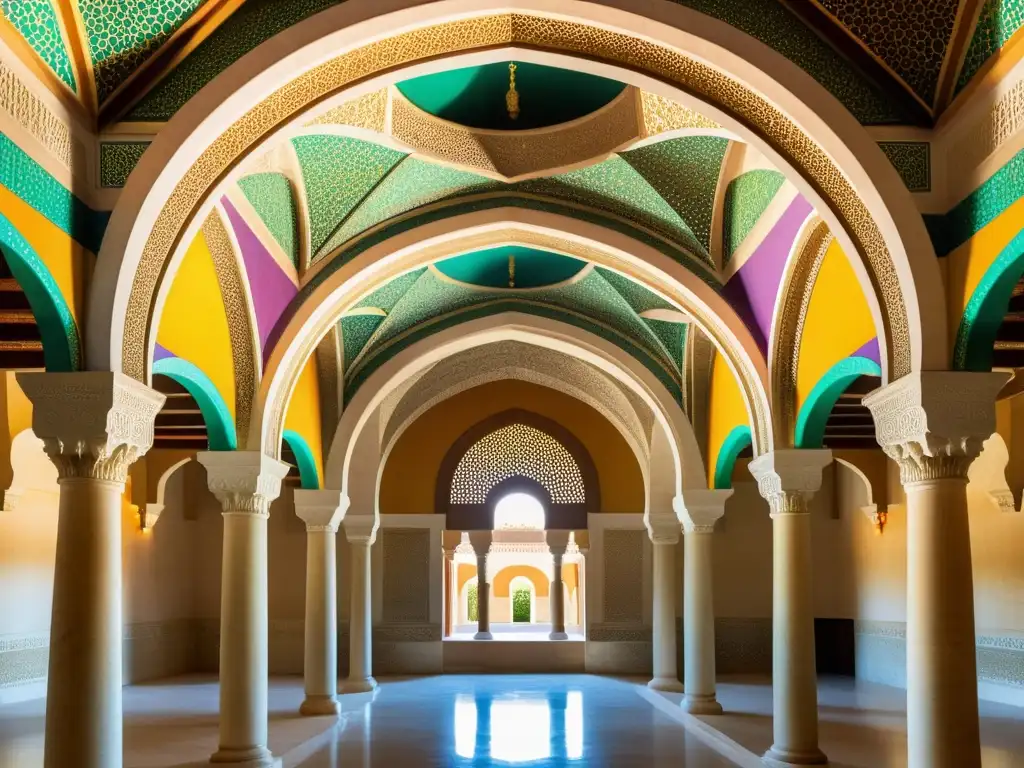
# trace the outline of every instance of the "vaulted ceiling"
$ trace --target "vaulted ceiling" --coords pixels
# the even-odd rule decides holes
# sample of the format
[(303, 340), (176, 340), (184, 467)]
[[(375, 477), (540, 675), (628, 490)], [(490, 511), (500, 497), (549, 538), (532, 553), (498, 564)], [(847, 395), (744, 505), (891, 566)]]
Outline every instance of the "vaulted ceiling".
[[(73, 102), (100, 127), (119, 121), (164, 122), (214, 76), (266, 39), (312, 15), (344, 0), (136, 0), (124, 3), (98, 0), (0, 0), (0, 33), (66, 101)], [(1011, 0), (673, 0), (723, 20), (771, 46), (809, 72), (844, 103), (864, 124), (931, 124), (969, 83), (989, 69), (1003, 47), (1015, 45), (1024, 17), (1024, 1)], [(528, 82), (528, 68), (520, 74)]]

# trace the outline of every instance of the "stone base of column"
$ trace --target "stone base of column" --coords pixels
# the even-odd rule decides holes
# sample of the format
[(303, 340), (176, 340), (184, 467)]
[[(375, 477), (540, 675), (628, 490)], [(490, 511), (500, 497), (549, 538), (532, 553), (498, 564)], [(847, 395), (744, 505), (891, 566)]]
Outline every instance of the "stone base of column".
[(723, 709), (714, 695), (710, 696), (703, 696), (687, 694), (680, 703), (680, 707), (687, 713), (695, 715), (719, 715), (723, 713)]
[(344, 681), (341, 686), (340, 694), (359, 694), (372, 692), (376, 690), (378, 686), (377, 681), (372, 677), (355, 679), (351, 678)]
[(473, 635), (473, 640), (492, 640), (493, 636), (491, 632), (478, 632)]
[(229, 764), (243, 768), (280, 768), (283, 764), (281, 759), (274, 757), (266, 747), (256, 747), (245, 749), (239, 749), (221, 748), (210, 757), (210, 764)]
[(300, 714), (304, 716), (333, 716), (340, 714), (340, 705), (334, 696), (330, 695), (307, 695), (299, 710)]
[(792, 766), (817, 765), (828, 765), (829, 761), (825, 754), (818, 749), (808, 752), (791, 752), (779, 750), (774, 745), (763, 756), (763, 762), (772, 768), (788, 768)]
[(684, 689), (682, 683), (678, 680), (674, 678), (654, 678), (647, 683), (648, 689), (665, 692), (682, 693)]
[(565, 632), (556, 632), (552, 631), (554, 632), (549, 633), (549, 640), (555, 641), (568, 640), (568, 634)]

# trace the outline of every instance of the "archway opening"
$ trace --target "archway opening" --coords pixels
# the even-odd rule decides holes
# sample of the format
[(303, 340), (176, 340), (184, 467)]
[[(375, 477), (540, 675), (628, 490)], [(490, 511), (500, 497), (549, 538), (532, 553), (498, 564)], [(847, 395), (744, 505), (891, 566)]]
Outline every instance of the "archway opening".
[(517, 492), (508, 494), (498, 501), (495, 507), (494, 516), (494, 530), (544, 530), (546, 521), (544, 508), (540, 501), (528, 493)]
[(533, 584), (529, 579), (520, 576), (513, 579), (511, 585), (511, 616), (513, 624), (526, 624), (535, 622), (535, 604)]

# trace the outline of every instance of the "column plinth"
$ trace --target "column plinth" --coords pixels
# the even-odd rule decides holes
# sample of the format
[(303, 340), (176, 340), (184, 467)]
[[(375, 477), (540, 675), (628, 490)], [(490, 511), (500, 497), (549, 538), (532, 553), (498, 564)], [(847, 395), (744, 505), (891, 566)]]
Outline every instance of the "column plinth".
[(164, 396), (124, 375), (107, 372), (17, 374), (18, 382), (33, 405), (33, 430), (57, 469), (60, 489), (49, 651), (44, 752), (44, 767), (119, 768), (123, 762), (122, 715), (122, 597), (121, 502), (129, 467), (152, 446), (154, 420), (164, 401)]
[(371, 549), (376, 537), (378, 522), (374, 515), (348, 515), (344, 522), (345, 535), (350, 545), (351, 565), (350, 644), (349, 675), (340, 689), (343, 694), (355, 694), (372, 692), (378, 687), (372, 673), (372, 601), (371, 578)]
[(713, 533), (715, 524), (723, 516), (725, 504), (733, 491), (729, 490), (686, 491), (677, 513), (682, 523), (684, 547), (683, 603), (684, 661), (684, 697), (680, 706), (687, 712), (697, 715), (714, 715), (723, 713), (716, 696), (715, 648), (715, 617), (713, 603)]
[(549, 639), (555, 641), (568, 640), (568, 635), (565, 628), (565, 612), (564, 583), (562, 571), (564, 556), (568, 547), (570, 532), (566, 531), (548, 530), (545, 535), (553, 561), (553, 577), (550, 592), (551, 621), (552, 630), (549, 634)]
[(652, 615), (653, 677), (648, 683), (648, 688), (669, 692), (683, 692), (683, 686), (678, 677), (677, 652), (677, 623), (675, 607), (675, 550), (679, 540), (680, 524), (674, 512), (649, 513), (645, 521), (653, 547), (653, 579), (652, 586), (653, 608)]
[(281, 480), (287, 475), (288, 465), (255, 451), (201, 452), (196, 457), (207, 469), (209, 488), (221, 503), (224, 528), (222, 566), (220, 650), (220, 713), (219, 748), (211, 758), (211, 763), (229, 763), (262, 768), (277, 764), (268, 748), (268, 609), (267, 524), (270, 504), (280, 494)]
[(478, 599), (478, 630), (474, 636), (474, 640), (492, 640), (493, 636), (490, 630), (490, 575), (488, 571), (488, 554), (492, 538), (492, 531), (471, 531), (468, 535), (477, 559)]
[(995, 397), (1007, 378), (1005, 373), (927, 372), (908, 375), (864, 398), (875, 419), (877, 440), (888, 456), (898, 463), (906, 498), (907, 528), (907, 626), (906, 630), (908, 759), (909, 768), (980, 768), (981, 760), (976, 661), (973, 583), (967, 493), (967, 471), (995, 427)]
[(338, 689), (337, 652), (337, 574), (336, 541), (338, 529), (348, 505), (348, 499), (338, 491), (322, 490), (295, 490), (294, 497), (296, 515), (306, 523), (307, 537), (306, 584), (304, 650), (304, 682), (305, 698), (299, 710), (303, 716), (336, 715), (341, 711), (335, 695)]
[(822, 469), (832, 461), (828, 450), (778, 450), (758, 457), (750, 463), (750, 471), (757, 480), (759, 491), (770, 506), (773, 533), (773, 744), (764, 757), (766, 763), (777, 766), (823, 765), (829, 762), (818, 745), (817, 689), (812, 591), (810, 499), (820, 486)]

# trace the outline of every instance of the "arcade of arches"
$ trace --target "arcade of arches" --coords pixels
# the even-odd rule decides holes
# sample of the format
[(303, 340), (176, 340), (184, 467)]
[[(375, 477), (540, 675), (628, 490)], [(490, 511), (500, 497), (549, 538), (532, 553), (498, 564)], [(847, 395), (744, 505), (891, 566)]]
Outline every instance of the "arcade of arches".
[(0, 459), (0, 765), (96, 768), (192, 764), (287, 765), (823, 765), (970, 768), (1024, 765), (1024, 515), (1024, 2), (1020, 0), (589, 0), (138, 0), (0, 0)]

